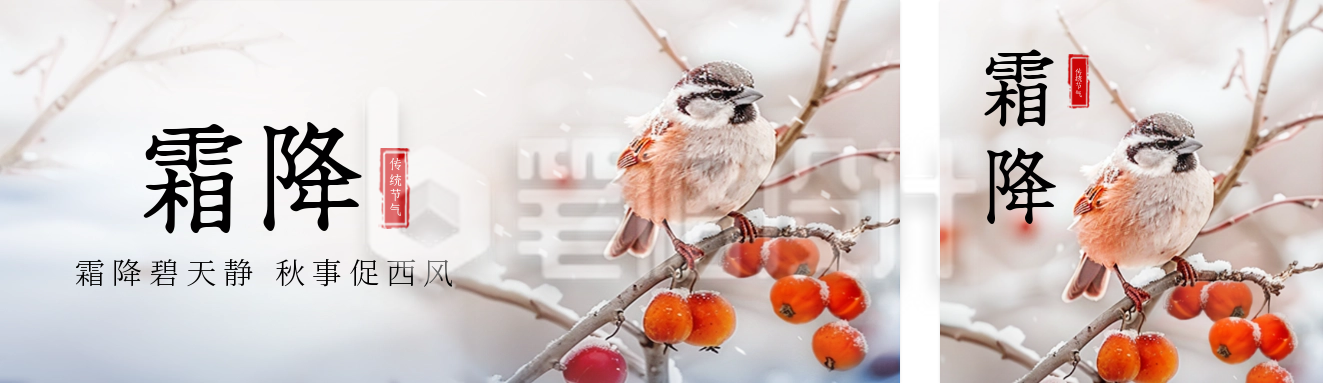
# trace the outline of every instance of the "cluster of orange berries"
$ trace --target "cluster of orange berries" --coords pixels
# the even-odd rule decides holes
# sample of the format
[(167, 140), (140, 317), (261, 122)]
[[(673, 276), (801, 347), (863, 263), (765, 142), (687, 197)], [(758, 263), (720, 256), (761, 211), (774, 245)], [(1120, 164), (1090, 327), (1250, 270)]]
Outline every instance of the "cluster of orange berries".
[(1203, 313), (1214, 322), (1209, 331), (1209, 342), (1212, 353), (1220, 360), (1229, 364), (1242, 363), (1258, 352), (1273, 360), (1253, 367), (1247, 377), (1247, 382), (1254, 383), (1287, 382), (1291, 380), (1290, 374), (1275, 363), (1290, 354), (1295, 348), (1295, 336), (1289, 324), (1281, 317), (1272, 313), (1257, 316), (1251, 320), (1245, 319), (1253, 303), (1253, 295), (1246, 283), (1229, 281), (1200, 282), (1192, 286), (1182, 286), (1174, 289), (1167, 305), (1167, 312), (1177, 319), (1191, 319)]
[(740, 278), (752, 276), (763, 270), (776, 280), (770, 291), (770, 300), (773, 310), (781, 319), (794, 324), (807, 323), (817, 318), (825, 309), (841, 320), (821, 326), (814, 334), (812, 348), (819, 363), (831, 370), (848, 370), (860, 364), (867, 353), (867, 345), (863, 334), (847, 323), (867, 310), (869, 298), (862, 282), (848, 273), (837, 271), (815, 278), (809, 276), (816, 271), (820, 257), (816, 245), (808, 238), (760, 238), (752, 243), (731, 245), (723, 259), (723, 269), (733, 276)]
[(1099, 376), (1105, 380), (1118, 382), (1131, 381), (1138, 383), (1164, 383), (1174, 377), (1179, 365), (1177, 349), (1163, 334), (1154, 332), (1138, 334), (1134, 331), (1114, 331), (1106, 337), (1098, 352), (1097, 365)]
[(674, 288), (660, 291), (647, 306), (643, 320), (643, 328), (646, 336), (654, 342), (665, 344), (669, 346), (683, 342), (715, 352), (734, 332), (736, 320), (734, 307), (724, 298), (712, 291), (701, 291), (690, 293), (685, 289)]

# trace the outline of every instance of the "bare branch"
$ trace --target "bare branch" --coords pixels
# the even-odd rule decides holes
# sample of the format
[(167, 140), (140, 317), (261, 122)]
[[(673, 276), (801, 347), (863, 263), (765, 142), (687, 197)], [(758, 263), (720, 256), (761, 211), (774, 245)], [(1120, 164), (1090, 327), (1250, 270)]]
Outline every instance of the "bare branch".
[(638, 7), (634, 0), (625, 0), (636, 15), (648, 30), (653, 37), (661, 46), (661, 50), (669, 56), (682, 72), (688, 72), (691, 68), (684, 57), (680, 56), (671, 44), (665, 31), (654, 27), (650, 21), (642, 12)]
[(1323, 120), (1323, 114), (1315, 113), (1310, 113), (1296, 120), (1280, 125), (1260, 135), (1261, 143), (1253, 149), (1256, 154), (1281, 143), (1292, 139), (1305, 129), (1308, 125), (1316, 121)]
[[(1290, 33), (1292, 36), (1288, 36), (1288, 38), (1303, 32), (1306, 29), (1316, 29), (1323, 32), (1323, 27), (1314, 24), (1323, 14), (1323, 5), (1320, 6), (1316, 13), (1303, 23), (1295, 28), (1291, 29)], [(1285, 19), (1282, 23), (1289, 23), (1289, 19)]]
[[(1125, 313), (1134, 310), (1134, 302), (1127, 298), (1122, 298), (1068, 341), (1046, 356), (1027, 374), (1019, 379), (1016, 383), (1040, 382), (1060, 366), (1072, 360), (1074, 353), (1079, 351), (1111, 325), (1122, 319)], [(1202, 281), (1226, 280), (1257, 283), (1268, 294), (1279, 295), (1287, 279), (1294, 275), (1323, 268), (1323, 263), (1298, 268), (1298, 262), (1292, 262), (1283, 272), (1276, 275), (1268, 275), (1260, 273), (1240, 271), (1231, 271), (1224, 273), (1218, 273), (1211, 271), (1199, 271), (1197, 280)], [(1174, 271), (1142, 288), (1152, 296), (1157, 297), (1175, 286), (1180, 273)], [(1158, 300), (1154, 299), (1149, 301), (1150, 306)]]
[[(1122, 97), (1114, 83), (1108, 81), (1097, 65), (1095, 64), (1095, 60), (1088, 60), (1090, 68), (1099, 81), (1103, 83), (1104, 87), (1110, 95), (1114, 102), (1122, 111), (1132, 123), (1138, 122), (1138, 118)], [(1058, 18), (1067, 36), (1078, 52), (1087, 56), (1088, 53), (1084, 46), (1079, 43), (1074, 34), (1062, 11), (1058, 8)]]
[(65, 38), (62, 36), (57, 39), (55, 46), (37, 56), (28, 64), (13, 71), (14, 75), (21, 76), (34, 68), (38, 70), (39, 74), (39, 82), (38, 89), (34, 98), (35, 108), (40, 110), (44, 102), (48, 81), (53, 70), (65, 46)]
[(876, 149), (849, 152), (838, 155), (822, 161), (805, 168), (800, 169), (775, 180), (765, 182), (757, 189), (760, 190), (780, 186), (791, 182), (807, 175), (825, 166), (839, 161), (844, 159), (862, 156), (871, 157), (885, 162), (889, 162), (901, 152), (898, 148), (882, 148)]
[(247, 56), (246, 47), (253, 45), (276, 40), (281, 36), (273, 36), (271, 37), (265, 37), (253, 38), (230, 41), (222, 41), (194, 44), (169, 48), (164, 50), (146, 54), (135, 54), (130, 61), (145, 62), (158, 61), (194, 53), (215, 50), (231, 50)]
[[(553, 341), (536, 356), (516, 371), (510, 378), (509, 382), (530, 382), (550, 370), (559, 359), (575, 345), (594, 331), (612, 321), (615, 316), (606, 314), (625, 309), (659, 283), (671, 277), (673, 270), (683, 267), (685, 260), (677, 253), (652, 269), (596, 311), (588, 314), (565, 334)], [(870, 222), (870, 218), (865, 218), (859, 225), (849, 231), (840, 231), (819, 227), (759, 227), (759, 237), (795, 237), (804, 238), (813, 237), (822, 239), (836, 249), (847, 253), (853, 246), (859, 235), (866, 231), (899, 224), (899, 219), (882, 222)], [(712, 254), (723, 246), (736, 242), (739, 238), (738, 230), (732, 227), (695, 244), (707, 254)]]
[[(977, 331), (971, 331), (965, 328), (943, 324), (940, 327), (940, 335), (957, 341), (979, 345), (999, 353), (1004, 360), (1009, 360), (1023, 366), (1027, 369), (1032, 369), (1038, 364), (1040, 359), (1036, 353), (1020, 345), (1007, 344), (996, 338), (985, 333)], [(1103, 382), (1094, 368), (1087, 363), (1080, 362), (1078, 366), (1078, 371), (1090, 377), (1090, 381)]]
[(824, 96), (822, 103), (825, 104), (842, 96), (857, 92), (864, 89), (873, 82), (880, 78), (887, 71), (894, 70), (900, 68), (900, 63), (887, 63), (877, 64), (873, 67), (864, 71), (848, 75), (839, 79), (835, 79), (829, 82), (829, 87)]
[(833, 68), (832, 55), (838, 35), (839, 28), (848, 4), (850, 0), (838, 0), (820, 54), (818, 73), (810, 97), (798, 116), (793, 122), (789, 123), (785, 134), (778, 138), (775, 160), (779, 162), (797, 139), (804, 128), (807, 121), (811, 119), (823, 102), (823, 97), (827, 94), (828, 86), (827, 82)]
[(1265, 102), (1275, 65), (1282, 49), (1292, 35), (1289, 23), (1297, 0), (1289, 0), (1279, 30), (1277, 37), (1266, 58), (1257, 92), (1255, 96), (1250, 128), (1248, 132), (1242, 152), (1235, 164), (1226, 172), (1224, 182), (1219, 183), (1215, 188), (1213, 209), (1216, 210), (1236, 183), (1236, 181), (1260, 145), (1264, 142), (1264, 138), (1260, 136), (1260, 130), (1265, 118), (1263, 111)]
[(793, 36), (799, 26), (803, 26), (809, 38), (810, 44), (817, 51), (821, 52), (822, 48), (819, 43), (813, 26), (811, 8), (812, 4), (811, 0), (803, 0), (801, 9), (797, 14), (789, 32), (784, 36), (789, 37)]
[(1317, 195), (1315, 196), (1305, 196), (1277, 199), (1273, 201), (1266, 203), (1234, 216), (1225, 221), (1201, 231), (1198, 235), (1204, 235), (1217, 232), (1227, 228), (1248, 218), (1256, 213), (1278, 205), (1289, 204), (1298, 204), (1313, 209), (1323, 200), (1323, 195)]
[(1251, 102), (1253, 102), (1253, 95), (1248, 85), (1247, 72), (1245, 65), (1244, 54), (1244, 50), (1238, 47), (1237, 52), (1237, 61), (1233, 66), (1225, 83), (1222, 88), (1224, 90), (1228, 89), (1232, 84), (1232, 81), (1238, 79), (1243, 89), (1245, 98)]

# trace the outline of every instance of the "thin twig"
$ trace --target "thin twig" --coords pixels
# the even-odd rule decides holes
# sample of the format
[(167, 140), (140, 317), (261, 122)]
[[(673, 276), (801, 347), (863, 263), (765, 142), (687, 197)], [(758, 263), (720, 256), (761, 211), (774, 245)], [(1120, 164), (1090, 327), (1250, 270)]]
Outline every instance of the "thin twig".
[(1310, 113), (1298, 119), (1278, 126), (1260, 135), (1261, 143), (1254, 150), (1256, 154), (1281, 143), (1292, 139), (1304, 130), (1311, 123), (1319, 120), (1323, 120), (1323, 114), (1317, 113)]
[(797, 139), (804, 128), (807, 121), (811, 119), (823, 102), (823, 97), (827, 94), (828, 88), (827, 82), (833, 68), (832, 55), (838, 35), (839, 28), (848, 4), (850, 0), (838, 0), (820, 53), (818, 72), (810, 97), (798, 116), (793, 122), (789, 123), (785, 133), (779, 137), (777, 142), (776, 161), (779, 162)]
[(813, 25), (813, 19), (811, 10), (812, 0), (803, 0), (801, 9), (797, 14), (791, 27), (785, 36), (789, 37), (793, 36), (799, 26), (803, 26), (809, 38), (810, 45), (817, 51), (821, 52), (822, 48), (818, 41)]
[[(40, 137), (43, 129), (87, 88), (102, 76), (127, 62), (144, 60), (137, 52), (138, 47), (163, 23), (173, 14), (192, 3), (187, 1), (169, 1), (166, 9), (158, 14), (132, 36), (122, 45), (103, 59), (90, 67), (56, 98), (48, 104), (24, 132), (22, 136), (0, 156), (0, 173), (19, 162), (24, 151)], [(215, 48), (242, 50), (242, 46), (237, 46), (226, 43), (214, 43), (170, 49), (147, 55), (151, 58), (164, 58), (172, 56), (171, 52), (182, 54)], [(249, 39), (249, 43), (257, 43)], [(263, 41), (268, 39), (257, 39)]]
[(795, 171), (780, 178), (773, 180), (764, 182), (758, 189), (759, 190), (780, 186), (791, 182), (807, 175), (827, 165), (849, 158), (862, 156), (871, 157), (885, 162), (891, 160), (901, 152), (896, 148), (882, 148), (844, 153), (843, 153), (801, 169)]
[(13, 71), (14, 75), (21, 76), (33, 69), (37, 69), (39, 73), (39, 78), (38, 89), (34, 98), (34, 105), (37, 110), (41, 109), (45, 101), (45, 95), (50, 76), (60, 57), (65, 46), (65, 38), (62, 36), (57, 39), (55, 46), (37, 56), (28, 64)]
[(662, 51), (668, 55), (676, 65), (680, 68), (682, 72), (688, 72), (691, 68), (684, 57), (680, 56), (671, 44), (666, 32), (653, 26), (649, 19), (644, 15), (637, 5), (634, 0), (626, 0), (627, 3), (649, 32), (660, 45)]
[[(1095, 63), (1096, 60), (1088, 60), (1089, 66), (1098, 80), (1104, 84), (1104, 87), (1110, 95), (1113, 101), (1122, 111), (1132, 123), (1138, 122), (1138, 118), (1121, 96), (1115, 84), (1107, 80), (1103, 73)], [(1062, 11), (1058, 8), (1058, 18), (1069, 40), (1080, 54), (1087, 55), (1089, 54), (1083, 45), (1079, 43), (1074, 34)]]
[(864, 89), (873, 82), (880, 78), (887, 71), (894, 70), (900, 68), (900, 62), (886, 62), (881, 64), (877, 64), (873, 67), (864, 71), (848, 75), (839, 79), (833, 80), (823, 98), (822, 104), (825, 104), (842, 96), (857, 92)]
[[(1307, 29), (1316, 29), (1323, 32), (1323, 27), (1314, 24), (1323, 14), (1323, 5), (1320, 6), (1314, 15), (1313, 15), (1303, 23), (1290, 31), (1291, 35), (1295, 35), (1300, 33)], [(1282, 23), (1288, 23), (1290, 19), (1285, 19)]]
[[(561, 357), (584, 338), (601, 327), (614, 321), (614, 315), (607, 315), (628, 307), (659, 283), (671, 277), (673, 270), (680, 268), (685, 262), (684, 258), (676, 254), (667, 259), (644, 275), (596, 311), (588, 314), (567, 332), (552, 342), (537, 355), (517, 370), (510, 378), (509, 382), (531, 382), (552, 368)], [(853, 247), (859, 235), (865, 231), (891, 226), (899, 223), (899, 219), (882, 222), (872, 222), (866, 217), (860, 224), (851, 230), (841, 231), (816, 226), (783, 228), (773, 227), (759, 227), (759, 236), (772, 238), (779, 237), (820, 238), (835, 248), (847, 252)], [(693, 245), (702, 249), (705, 254), (712, 254), (723, 246), (736, 242), (740, 239), (739, 231), (732, 227)]]
[(1298, 204), (1313, 209), (1323, 200), (1323, 195), (1316, 195), (1314, 196), (1304, 196), (1278, 199), (1258, 206), (1247, 211), (1236, 215), (1214, 226), (1202, 230), (1198, 235), (1204, 235), (1214, 233), (1220, 231), (1240, 222), (1261, 211), (1275, 206), (1287, 204)]
[[(1021, 345), (1013, 345), (1005, 343), (989, 334), (957, 326), (951, 326), (943, 324), (940, 328), (940, 335), (957, 341), (979, 345), (999, 353), (1004, 360), (1009, 360), (1023, 366), (1027, 369), (1032, 369), (1038, 364), (1040, 359), (1037, 354)], [(1078, 363), (1078, 370), (1084, 374), (1089, 376), (1091, 381), (1103, 382), (1094, 368), (1086, 363)]]
[(193, 53), (216, 50), (231, 50), (241, 54), (247, 55), (245, 48), (252, 45), (273, 41), (282, 37), (280, 36), (271, 36), (245, 39), (230, 41), (222, 41), (201, 43), (175, 47), (151, 53), (135, 55), (130, 61), (144, 62), (159, 61)]
[(1233, 81), (1238, 79), (1244, 92), (1244, 96), (1248, 101), (1253, 102), (1253, 95), (1248, 85), (1247, 72), (1245, 65), (1245, 59), (1244, 50), (1240, 48), (1237, 48), (1237, 60), (1231, 69), (1228, 77), (1222, 88), (1224, 90), (1228, 89), (1232, 84)]
[[(1017, 383), (1040, 382), (1059, 367), (1071, 360), (1074, 353), (1079, 351), (1092, 340), (1098, 336), (1112, 324), (1122, 319), (1124, 313), (1132, 311), (1134, 307), (1133, 301), (1127, 298), (1122, 298), (1101, 315), (1096, 318), (1077, 334), (1054, 351), (1045, 356), (1029, 373), (1019, 379)], [(1218, 273), (1211, 271), (1199, 271), (1197, 280), (1202, 281), (1226, 280), (1256, 283), (1268, 293), (1278, 296), (1285, 285), (1285, 281), (1294, 275), (1323, 268), (1323, 263), (1298, 268), (1298, 262), (1293, 262), (1283, 272), (1276, 275), (1239, 271), (1231, 271), (1224, 273)], [(1175, 286), (1180, 272), (1172, 272), (1162, 278), (1147, 285), (1142, 288), (1152, 296), (1157, 297)], [(1148, 305), (1153, 305), (1154, 300), (1150, 300)]]

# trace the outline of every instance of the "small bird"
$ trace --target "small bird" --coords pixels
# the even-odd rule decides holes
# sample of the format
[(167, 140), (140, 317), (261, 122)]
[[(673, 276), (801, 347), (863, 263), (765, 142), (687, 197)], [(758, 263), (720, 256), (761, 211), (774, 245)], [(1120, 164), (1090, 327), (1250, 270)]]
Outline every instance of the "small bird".
[(620, 174), (615, 181), (622, 186), (623, 199), (627, 206), (622, 222), (604, 252), (609, 260), (628, 252), (641, 257), (649, 254), (655, 241), (657, 224), (664, 229), (677, 252), (685, 258), (688, 268), (704, 255), (702, 250), (677, 238), (670, 227), (672, 223), (695, 220), (709, 221), (728, 216), (733, 218), (743, 241), (753, 242), (757, 234), (755, 225), (736, 210), (747, 202), (770, 172), (775, 157), (776, 135), (773, 125), (760, 116), (755, 102), (764, 96), (754, 88), (754, 79), (749, 71), (734, 63), (718, 61), (693, 68), (673, 87), (660, 105), (647, 114), (627, 121), (637, 131), (637, 135), (619, 157), (617, 164)]
[(1084, 168), (1084, 174), (1094, 182), (1074, 206), (1075, 223), (1082, 258), (1062, 297), (1067, 303), (1082, 295), (1094, 301), (1102, 299), (1111, 271), (1116, 271), (1128, 297), (1140, 308), (1150, 297), (1147, 292), (1128, 283), (1121, 274), (1119, 267), (1154, 267), (1173, 260), (1182, 276), (1182, 283), (1193, 285), (1198, 274), (1180, 255), (1188, 248), (1210, 216), (1213, 204), (1214, 182), (1211, 172), (1200, 165), (1196, 151), (1203, 145), (1195, 139), (1192, 123), (1176, 113), (1158, 113), (1136, 122), (1110, 156), (1097, 165)]

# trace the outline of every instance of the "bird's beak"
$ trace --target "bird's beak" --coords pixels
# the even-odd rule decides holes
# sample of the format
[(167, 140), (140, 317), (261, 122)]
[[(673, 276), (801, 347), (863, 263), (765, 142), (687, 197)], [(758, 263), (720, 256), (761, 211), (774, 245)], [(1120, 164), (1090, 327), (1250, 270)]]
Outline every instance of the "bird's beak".
[(749, 105), (764, 97), (764, 95), (756, 90), (751, 88), (745, 88), (741, 93), (730, 99), (735, 105)]
[(1186, 138), (1183, 142), (1174, 148), (1173, 149), (1176, 153), (1181, 154), (1187, 154), (1192, 153), (1203, 147), (1203, 144), (1193, 138)]

